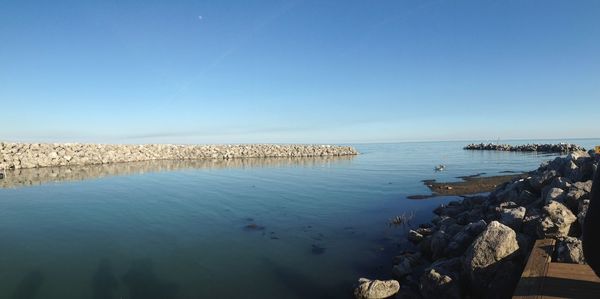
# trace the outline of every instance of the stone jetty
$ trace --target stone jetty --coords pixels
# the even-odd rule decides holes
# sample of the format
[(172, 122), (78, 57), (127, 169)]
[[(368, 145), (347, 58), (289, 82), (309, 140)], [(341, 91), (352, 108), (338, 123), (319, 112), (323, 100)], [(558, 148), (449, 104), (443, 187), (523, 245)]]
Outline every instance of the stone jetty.
[[(552, 238), (557, 240), (557, 250), (553, 259), (558, 262), (585, 264), (581, 240), (582, 228), (589, 204), (593, 178), (597, 170), (599, 157), (592, 152), (577, 151), (544, 163), (525, 177), (519, 177), (500, 185), (488, 195), (467, 196), (440, 206), (433, 211), (437, 215), (431, 222), (412, 227), (407, 236), (412, 248), (395, 257), (391, 271), (401, 286), (395, 298), (423, 298), (428, 299), (451, 298), (510, 298), (536, 239)], [(399, 289), (389, 287), (393, 292)], [(388, 281), (386, 286), (394, 285)], [(366, 280), (361, 279), (360, 286)], [(356, 292), (362, 290), (359, 285)]]
[(502, 144), (486, 143), (488, 144), (481, 143), (477, 144), (473, 143), (475, 144), (470, 144), (464, 147), (465, 150), (484, 150), (507, 151), (534, 152), (555, 153), (566, 153), (580, 151), (585, 151), (585, 148), (575, 144), (564, 143), (554, 144), (536, 144), (514, 145)]
[(85, 144), (72, 143), (58, 144), (22, 143), (2, 143), (0, 145), (0, 170), (7, 169), (16, 169), (50, 167), (57, 166), (75, 166), (158, 160), (185, 160), (208, 159), (256, 158), (277, 157), (319, 157), (357, 155), (359, 153), (355, 149), (349, 146), (323, 145), (288, 145), (266, 144), (231, 145), (181, 145), (159, 144), (133, 145)]

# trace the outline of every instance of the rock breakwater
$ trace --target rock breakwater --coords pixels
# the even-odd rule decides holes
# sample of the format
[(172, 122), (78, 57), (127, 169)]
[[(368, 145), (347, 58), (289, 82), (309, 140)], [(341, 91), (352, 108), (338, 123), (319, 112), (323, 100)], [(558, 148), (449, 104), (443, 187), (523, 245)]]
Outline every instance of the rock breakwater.
[(412, 228), (406, 236), (415, 246), (395, 258), (392, 273), (402, 286), (395, 298), (510, 298), (536, 239), (552, 238), (557, 240), (557, 249), (553, 257), (555, 261), (582, 264), (586, 262), (582, 252), (582, 228), (590, 201), (593, 177), (597, 175), (598, 157), (593, 153), (579, 151), (544, 163), (538, 169), (528, 173), (528, 177), (518, 177), (500, 185), (487, 196), (464, 196), (463, 200), (452, 201), (435, 209), (436, 217), (430, 222)]
[(489, 143), (487, 144), (481, 143), (477, 144), (470, 144), (464, 147), (465, 150), (485, 150), (508, 151), (533, 152), (556, 153), (566, 153), (578, 151), (585, 151), (585, 148), (575, 144), (564, 143), (554, 144), (531, 144), (519, 145), (497, 144)]
[(24, 143), (2, 143), (0, 145), (0, 169), (14, 169), (35, 168), (59, 166), (75, 166), (158, 160), (186, 160), (209, 159), (255, 158), (278, 157), (321, 157), (355, 155), (359, 153), (353, 148), (348, 146), (322, 145), (274, 145), (266, 144), (244, 145), (177, 145), (157, 144), (135, 145), (78, 144), (74, 143), (56, 144)]

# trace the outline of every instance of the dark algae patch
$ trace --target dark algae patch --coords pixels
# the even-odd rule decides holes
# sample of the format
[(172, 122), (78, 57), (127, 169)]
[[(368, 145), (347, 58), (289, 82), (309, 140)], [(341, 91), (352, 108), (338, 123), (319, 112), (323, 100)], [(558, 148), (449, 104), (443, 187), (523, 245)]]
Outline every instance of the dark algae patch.
[(320, 255), (325, 253), (326, 249), (326, 248), (316, 244), (312, 244), (311, 249), (311, 253), (314, 255)]
[(425, 199), (438, 196), (457, 196), (489, 192), (495, 190), (497, 186), (517, 178), (525, 178), (529, 174), (523, 173), (486, 177), (482, 177), (483, 173), (473, 175), (460, 177), (461, 181), (455, 182), (438, 182), (435, 180), (423, 180), (424, 184), (433, 192), (429, 195), (412, 195), (407, 198), (411, 199)]
[(265, 227), (257, 224), (256, 223), (253, 223), (249, 224), (244, 227), (246, 230), (253, 231), (260, 231), (265, 230)]

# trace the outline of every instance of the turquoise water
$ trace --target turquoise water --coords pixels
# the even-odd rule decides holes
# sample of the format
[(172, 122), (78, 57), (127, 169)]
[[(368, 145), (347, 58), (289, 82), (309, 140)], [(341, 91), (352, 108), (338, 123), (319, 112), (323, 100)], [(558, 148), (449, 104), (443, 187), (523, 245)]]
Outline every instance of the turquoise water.
[[(455, 197), (443, 197), (419, 201), (406, 199), (409, 195), (430, 193), (420, 181), (425, 179), (454, 180), (459, 176), (481, 173), (492, 175), (507, 171), (531, 170), (554, 155), (521, 153), (465, 151), (460, 148), (468, 142), (438, 142), (432, 143), (375, 144), (355, 145), (362, 155), (347, 158), (272, 159), (229, 162), (191, 162), (171, 161), (91, 167), (82, 169), (8, 173), (0, 190), (0, 298), (293, 298), (351, 298), (351, 285), (360, 276), (389, 277), (391, 258), (403, 245), (405, 227), (388, 227), (387, 220), (399, 214), (414, 212), (416, 217), (412, 224), (429, 221), (432, 207)], [(600, 140), (571, 140), (587, 147), (600, 144)], [(433, 167), (441, 162), (448, 167), (444, 172), (434, 172)]]

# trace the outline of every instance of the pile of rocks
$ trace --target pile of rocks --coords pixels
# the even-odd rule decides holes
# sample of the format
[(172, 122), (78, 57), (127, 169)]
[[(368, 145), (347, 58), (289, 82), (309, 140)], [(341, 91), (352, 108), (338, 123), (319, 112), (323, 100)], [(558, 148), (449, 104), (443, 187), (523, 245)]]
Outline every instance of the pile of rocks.
[(564, 143), (554, 144), (531, 144), (519, 145), (497, 144), (489, 143), (487, 144), (482, 143), (478, 144), (470, 144), (464, 147), (465, 150), (485, 150), (508, 151), (537, 152), (554, 153), (566, 153), (578, 151), (585, 151), (585, 148), (575, 144)]
[(276, 145), (266, 144), (244, 145), (172, 145), (164, 144), (130, 145), (76, 144), (69, 143), (65, 144), (11, 143), (0, 143), (0, 170), (7, 169), (36, 168), (40, 167), (101, 164), (155, 160), (179, 160), (212, 159), (251, 158), (278, 157), (313, 157), (354, 155), (359, 154), (354, 148), (347, 146), (319, 145)]
[(525, 178), (518, 178), (501, 185), (487, 196), (465, 196), (463, 200), (450, 202), (435, 209), (436, 217), (429, 223), (423, 224), (408, 233), (408, 239), (414, 243), (414, 250), (405, 252), (394, 258), (393, 275), (403, 286), (395, 298), (510, 298), (519, 279), (527, 258), (536, 239), (553, 238), (557, 240), (557, 249), (553, 260), (570, 263), (585, 263), (581, 240), (582, 225), (588, 208), (593, 176), (599, 164), (589, 152), (574, 152), (564, 157), (559, 157), (543, 164)]

